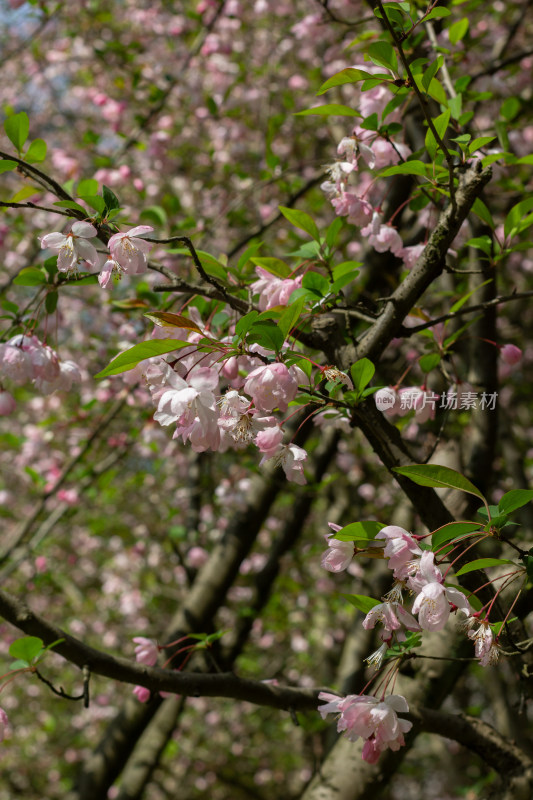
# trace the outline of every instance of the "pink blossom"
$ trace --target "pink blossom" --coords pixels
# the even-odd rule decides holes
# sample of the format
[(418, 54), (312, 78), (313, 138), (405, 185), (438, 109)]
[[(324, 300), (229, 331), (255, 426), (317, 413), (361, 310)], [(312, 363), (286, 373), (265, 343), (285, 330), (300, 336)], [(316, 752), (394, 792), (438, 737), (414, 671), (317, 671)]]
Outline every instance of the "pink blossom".
[(404, 266), (408, 269), (412, 269), (415, 265), (418, 259), (425, 249), (426, 245), (421, 243), (416, 245), (405, 247), (397, 254), (403, 260)]
[(208, 552), (204, 548), (197, 546), (193, 546), (188, 552), (186, 558), (187, 564), (191, 567), (195, 569), (199, 569), (205, 564), (209, 557)]
[(328, 693), (320, 692), (319, 699), (329, 701), (318, 709), (323, 717), (329, 713), (340, 713), (336, 729), (340, 732), (345, 731), (345, 735), (353, 742), (362, 737), (367, 743), (363, 750), (363, 757), (374, 763), (381, 752), (386, 749), (397, 750), (405, 744), (403, 734), (409, 731), (412, 726), (411, 722), (398, 717), (398, 713), (405, 713), (409, 710), (408, 705), (404, 697), (400, 695), (392, 695), (381, 701), (374, 697), (364, 695), (360, 696), (349, 695), (345, 698), (339, 698)]
[(422, 551), (413, 537), (404, 529), (398, 526), (386, 526), (380, 530), (376, 536), (376, 542), (380, 539), (386, 539), (387, 541), (384, 551), (385, 557), (389, 559), (388, 563), (388, 567), (393, 570), (394, 577), (401, 580), (407, 576), (409, 565), (414, 556), (422, 554)]
[(75, 271), (80, 261), (85, 261), (95, 268), (99, 266), (99, 257), (95, 247), (88, 240), (94, 238), (97, 234), (96, 228), (90, 223), (83, 221), (73, 223), (70, 233), (66, 234), (55, 232), (41, 236), (41, 248), (48, 248), (58, 252), (57, 269), (61, 272)]
[[(448, 619), (451, 609), (450, 604), (460, 609), (469, 616), (470, 606), (464, 594), (454, 587), (445, 587), (439, 572), (440, 582), (434, 580), (423, 585), (413, 604), (412, 610), (414, 614), (418, 614), (418, 620), (421, 628), (431, 631), (438, 631), (443, 629)], [(430, 577), (431, 573), (439, 568), (431, 565), (430, 558), (419, 572)], [(428, 555), (434, 555), (427, 550)]]
[(13, 397), (9, 392), (5, 391), (0, 391), (0, 416), (6, 416), (10, 415), (14, 411), (16, 407), (16, 403)]
[(146, 703), (150, 698), (150, 690), (142, 686), (134, 686), (133, 693), (141, 703)]
[(255, 442), (261, 453), (263, 453), (267, 459), (273, 457), (279, 449), (283, 439), (283, 432), (279, 426), (272, 426), (259, 432), (256, 437)]
[(250, 285), (251, 292), (260, 294), (258, 304), (261, 311), (268, 310), (277, 306), (284, 306), (288, 305), (292, 292), (301, 287), (303, 276), (298, 276), (295, 278), (290, 278), (282, 279), (277, 276), (270, 273), (260, 267), (256, 267), (256, 272), (259, 276), (259, 279)]
[(515, 365), (521, 361), (522, 357), (522, 350), (516, 346), (512, 344), (507, 344), (502, 346), (500, 350), (500, 355), (504, 363), (508, 365)]
[(23, 348), (18, 346), (13, 346), (8, 343), (6, 344), (0, 344), (0, 377), (10, 379), (16, 385), (20, 385), (33, 378), (33, 371), (32, 364), (29, 357)]
[(261, 410), (270, 412), (277, 407), (283, 412), (287, 411), (288, 405), (294, 398), (298, 390), (298, 382), (291, 371), (282, 363), (277, 362), (256, 368), (249, 374), (244, 386), (244, 390), (251, 395), (256, 406)]
[(201, 368), (191, 373), (189, 378), (190, 384), (171, 370), (165, 378), (166, 384), (153, 391), (153, 396), (158, 402), (158, 408), (154, 416), (154, 420), (165, 426), (176, 422), (178, 426), (173, 437), (181, 436), (184, 442), (189, 441), (195, 452), (202, 452), (209, 449), (216, 450), (220, 444), (220, 429), (218, 425), (218, 413), (216, 409), (216, 401), (212, 389), (216, 388), (218, 377), (215, 371), (208, 368)]
[(499, 656), (499, 649), (496, 643), (493, 639), (493, 634), (488, 620), (481, 621), (478, 630), (469, 630), (468, 635), (475, 643), (475, 656), (479, 659), (481, 666), (485, 667), (497, 663)]
[(331, 202), (337, 215), (342, 216), (347, 216), (350, 223), (360, 226), (367, 224), (372, 215), (373, 211), (372, 207), (369, 202), (352, 193), (346, 192), (342, 192), (339, 196), (332, 199)]
[(142, 637), (134, 637), (132, 642), (136, 643), (135, 652), (137, 663), (143, 664), (149, 666), (154, 666), (157, 662), (159, 650), (157, 643), (148, 638)]
[(384, 628), (381, 638), (387, 642), (391, 639), (393, 632), (405, 628), (412, 631), (420, 631), (420, 626), (413, 616), (403, 608), (401, 604), (393, 602), (384, 602), (373, 607), (366, 616), (362, 624), (365, 629), (373, 629), (378, 622), (382, 623)]
[(73, 384), (81, 382), (81, 374), (78, 366), (72, 361), (59, 362), (59, 373), (56, 378), (49, 380), (38, 378), (35, 379), (35, 385), (43, 395), (48, 395), (55, 391), (70, 391)]
[(399, 408), (396, 412), (402, 417), (411, 410), (414, 410), (416, 414), (416, 421), (421, 424), (429, 419), (434, 419), (436, 412), (436, 400), (439, 396), (427, 392), (420, 387), (415, 386), (401, 388), (398, 392)]
[(378, 212), (374, 212), (373, 218), (371, 223), (361, 230), (361, 234), (368, 237), (369, 244), (379, 253), (390, 251), (395, 255), (399, 256), (403, 248), (403, 243), (396, 229), (388, 225), (382, 223), (381, 215)]
[(388, 416), (392, 417), (399, 413), (400, 404), (398, 395), (395, 389), (391, 387), (386, 387), (375, 392), (374, 398), (377, 408)]
[(260, 465), (271, 459), (274, 465), (282, 467), (288, 480), (301, 485), (306, 485), (306, 479), (303, 470), (303, 464), (307, 458), (307, 453), (304, 449), (292, 444), (287, 445), (281, 445), (280, 449), (271, 456), (267, 453), (260, 461)]
[[(354, 556), (354, 542), (344, 542), (334, 538), (334, 535), (326, 535), (328, 548), (322, 556), (321, 562), (321, 566), (325, 569), (333, 573), (338, 573), (348, 568)], [(329, 527), (336, 533), (342, 527), (330, 522)]]
[(112, 259), (116, 262), (125, 273), (132, 274), (143, 272), (147, 267), (147, 254), (153, 248), (153, 243), (137, 238), (143, 234), (153, 231), (153, 227), (145, 225), (140, 225), (122, 233), (118, 233), (112, 236), (109, 240), (109, 247)]
[(419, 593), (425, 585), (432, 583), (443, 583), (443, 579), (442, 574), (439, 568), (435, 563), (435, 554), (431, 551), (424, 551), (419, 559), (411, 562), (407, 580), (409, 587), (412, 592)]

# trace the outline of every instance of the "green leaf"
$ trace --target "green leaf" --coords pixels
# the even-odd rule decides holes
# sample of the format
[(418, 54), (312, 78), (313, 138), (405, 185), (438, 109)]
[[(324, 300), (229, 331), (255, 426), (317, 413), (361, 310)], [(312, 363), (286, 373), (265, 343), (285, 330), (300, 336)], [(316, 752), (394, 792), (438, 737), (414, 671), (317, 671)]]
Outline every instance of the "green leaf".
[(472, 206), (472, 211), (484, 222), (494, 231), (495, 224), (491, 214), (488, 208), (480, 198), (476, 198)]
[(422, 80), (422, 85), (426, 92), (430, 86), (431, 82), (441, 67), (444, 62), (443, 56), (439, 56), (436, 60), (432, 62), (428, 68), (424, 73)]
[(317, 93), (319, 95), (323, 94), (331, 88), (338, 86), (352, 83), (356, 83), (370, 79), (384, 79), (388, 82), (390, 82), (391, 78), (389, 74), (382, 74), (375, 76), (363, 70), (352, 68), (346, 68), (333, 76), (322, 85)]
[(144, 316), (151, 320), (155, 324), (160, 327), (173, 327), (189, 329), (197, 332), (202, 333), (201, 329), (191, 320), (184, 316), (169, 312), (161, 312), (155, 311), (153, 312), (145, 313)]
[(423, 17), (425, 22), (438, 18), (443, 18), (448, 16), (451, 14), (450, 10), (444, 7), (438, 7), (435, 8), (428, 14)]
[(412, 466), (392, 468), (394, 472), (409, 478), (418, 485), (433, 487), (447, 488), (456, 489), (476, 496), (484, 501), (482, 493), (465, 477), (460, 473), (447, 467), (431, 464), (421, 464)]
[(427, 374), (428, 373), (438, 366), (441, 360), (441, 357), (439, 353), (431, 353), (425, 355), (421, 357), (418, 363), (423, 372)]
[(349, 542), (361, 541), (366, 542), (374, 540), (381, 529), (385, 527), (385, 524), (372, 520), (367, 520), (349, 524), (338, 531), (331, 537), (340, 541)]
[(480, 237), (475, 237), (469, 240), (465, 244), (465, 246), (474, 248), (482, 250), (489, 258), (492, 256), (492, 240), (488, 235), (484, 235)]
[(41, 162), (45, 160), (47, 151), (47, 147), (46, 142), (42, 139), (39, 138), (32, 141), (24, 157), (27, 162), (30, 163)]
[(322, 274), (312, 271), (308, 271), (303, 277), (302, 284), (302, 288), (311, 290), (317, 293), (322, 297), (329, 293), (330, 283)]
[(380, 601), (368, 596), (360, 595), (341, 594), (344, 598), (364, 614), (368, 614), (373, 607), (380, 604)]
[(98, 276), (95, 274), (85, 273), (80, 273), (77, 277), (75, 276), (67, 278), (68, 279), (62, 282), (67, 283), (69, 285), (75, 286), (92, 285), (98, 283)]
[(331, 116), (338, 116), (359, 117), (363, 116), (360, 113), (345, 105), (341, 104), (326, 104), (324, 105), (318, 106), (298, 112), (295, 112), (294, 116), (304, 116), (317, 115), (326, 117)]
[(28, 137), (29, 131), (29, 120), (28, 116), (24, 111), (7, 118), (4, 123), (4, 129), (8, 137), (17, 150), (21, 152), (24, 145)]
[(506, 238), (511, 238), (522, 230), (523, 221), (526, 216), (533, 208), (533, 196), (523, 200), (514, 206), (513, 207), (508, 214), (504, 222), (504, 233)]
[(504, 514), (508, 514), (527, 504), (533, 500), (533, 490), (518, 489), (516, 490), (512, 490), (503, 495), (499, 502), (498, 507), (499, 511)]
[(22, 202), (28, 199), (40, 194), (43, 190), (39, 187), (34, 187), (27, 185), (29, 186), (25, 186), (14, 195), (11, 199), (12, 202)]
[(136, 345), (115, 357), (106, 368), (95, 375), (95, 378), (101, 378), (122, 373), (133, 368), (140, 362), (149, 358), (166, 354), (181, 348), (190, 346), (190, 342), (173, 339), (156, 339), (143, 342)]
[(506, 99), (502, 104), (500, 110), (500, 114), (503, 118), (509, 122), (513, 120), (518, 114), (521, 108), (521, 103), (518, 97), (513, 96)]
[(311, 289), (300, 288), (291, 293), (290, 302), (294, 302), (302, 298), (307, 302), (314, 304), (322, 302), (323, 298), (323, 295)]
[(435, 78), (433, 78), (429, 85), (428, 89), (425, 89), (422, 82), (424, 77), (420, 74), (413, 76), (419, 90), (426, 93), (440, 104), (446, 106), (448, 102), (447, 96), (439, 80)]
[(460, 521), (446, 524), (433, 532), (432, 537), (432, 550), (436, 551), (440, 547), (444, 544), (452, 540), (463, 537), (480, 529), (480, 524), (468, 521)]
[[(145, 224), (152, 224), (160, 228), (164, 228), (168, 222), (168, 218), (165, 210), (162, 206), (156, 205), (146, 207), (142, 210), (139, 216), (141, 221)], [(117, 214), (119, 209), (113, 209)]]
[(375, 372), (375, 366), (369, 359), (363, 358), (356, 362), (351, 366), (350, 371), (354, 385), (354, 389), (357, 393), (363, 391), (372, 378)]
[(463, 39), (467, 32), (469, 28), (469, 19), (466, 17), (460, 20), (459, 20), (451, 25), (448, 32), (449, 34), (449, 39), (452, 45), (456, 44)]
[(2, 159), (4, 160), (0, 160), (0, 174), (17, 169), (18, 163), (14, 161), (6, 159)]
[(26, 660), (18, 659), (14, 661), (9, 665), (9, 666), (10, 671), (13, 671), (22, 669), (26, 669), (31, 665)]
[(469, 154), (472, 154), (478, 150), (484, 147), (495, 139), (497, 137), (491, 136), (484, 136), (473, 139), (469, 144), (467, 149)]
[(310, 215), (305, 212), (296, 209), (279, 206), (279, 209), (285, 218), (294, 226), (308, 233), (315, 241), (320, 242), (320, 235), (316, 224)]
[(97, 180), (93, 179), (84, 179), (79, 181), (77, 185), (76, 192), (77, 196), (93, 196), (98, 194), (99, 185)]
[[(443, 141), (451, 116), (451, 112), (449, 108), (433, 120), (432, 120), (435, 130)], [(425, 145), (433, 161), (439, 146), (432, 130), (428, 128), (425, 139)]]
[(279, 327), (271, 320), (261, 320), (263, 321), (253, 323), (246, 337), (246, 342), (249, 344), (256, 343), (268, 349), (278, 353), (282, 347), (285, 337)]
[(480, 284), (476, 285), (473, 289), (453, 304), (450, 310), (451, 313), (454, 313), (460, 309), (478, 290), (492, 282), (492, 277)]
[(350, 283), (356, 278), (359, 273), (359, 270), (348, 273), (334, 281), (331, 285), (329, 290), (332, 295), (336, 294), (343, 288)]
[(73, 201), (67, 201), (58, 201), (53, 203), (53, 205), (58, 207), (63, 208), (79, 211), (85, 216), (87, 215), (87, 209), (77, 203)]
[(278, 322), (278, 326), (284, 337), (285, 340), (298, 320), (303, 310), (305, 303), (305, 298), (300, 298), (300, 299), (288, 306), (282, 314)]
[(360, 127), (367, 130), (373, 131), (377, 131), (379, 128), (378, 116), (376, 112), (375, 112), (370, 115), (364, 119), (364, 121), (360, 123)]
[(362, 262), (352, 261), (345, 261), (333, 267), (332, 275), (335, 282), (341, 278), (349, 275), (353, 280), (359, 273), (358, 267), (362, 266)]
[(244, 336), (250, 329), (254, 322), (257, 318), (259, 316), (258, 312), (254, 310), (243, 316), (237, 323), (235, 327), (235, 335), (240, 338), (244, 338)]
[(9, 646), (9, 653), (11, 657), (31, 663), (40, 653), (44, 646), (44, 642), (39, 637), (27, 636), (16, 640)]
[(530, 582), (533, 582), (533, 548), (531, 548), (527, 555), (521, 556), (521, 559), (525, 566), (528, 578)]
[(87, 195), (81, 196), (80, 194), (80, 199), (84, 202), (91, 208), (95, 210), (102, 215), (106, 212), (106, 205), (104, 200), (101, 196), (97, 195)]
[(511, 565), (516, 566), (514, 562), (508, 559), (488, 558), (483, 558), (481, 559), (477, 559), (465, 565), (455, 572), (456, 576), (458, 577), (473, 571), (500, 565)]
[(103, 184), (103, 189), (102, 194), (106, 207), (109, 211), (120, 208), (120, 201), (111, 189)]
[(252, 257), (256, 255), (263, 243), (261, 242), (256, 242), (248, 247), (243, 253), (239, 259), (237, 265), (237, 271), (241, 272)]
[(41, 285), (46, 283), (46, 277), (40, 269), (33, 267), (29, 267), (21, 270), (13, 282), (15, 285), (28, 286), (34, 286)]
[(366, 50), (366, 53), (372, 62), (379, 66), (383, 66), (398, 74), (398, 65), (397, 56), (395, 50), (388, 42), (383, 41), (379, 41), (370, 44)]
[(432, 169), (431, 165), (425, 163), (418, 160), (412, 160), (414, 161), (409, 161), (387, 168), (380, 173), (381, 177), (387, 177), (398, 174), (419, 175), (426, 177), (428, 175), (428, 171)]
[(343, 226), (343, 221), (341, 217), (336, 217), (333, 221), (328, 227), (326, 233), (326, 244), (329, 249), (332, 250), (336, 244), (338, 235)]
[(47, 314), (53, 314), (56, 309), (58, 301), (58, 291), (53, 291), (47, 293), (45, 300), (45, 307)]
[(449, 98), (448, 103), (448, 108), (450, 109), (451, 115), (454, 120), (459, 120), (461, 116), (462, 112), (462, 94), (459, 93), (454, 97)]
[(270, 273), (282, 278), (286, 278), (290, 275), (291, 271), (290, 267), (283, 261), (277, 258), (271, 257), (252, 257), (250, 259), (255, 266), (259, 266), (261, 267)]

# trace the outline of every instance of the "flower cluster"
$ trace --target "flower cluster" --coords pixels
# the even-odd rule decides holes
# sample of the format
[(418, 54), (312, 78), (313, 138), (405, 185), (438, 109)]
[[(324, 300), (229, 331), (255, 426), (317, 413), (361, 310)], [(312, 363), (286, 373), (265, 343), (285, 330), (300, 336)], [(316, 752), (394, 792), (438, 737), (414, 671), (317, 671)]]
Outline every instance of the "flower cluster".
[[(361, 623), (366, 630), (373, 629), (378, 623), (381, 627), (380, 635), (383, 645), (366, 660), (379, 668), (384, 656), (392, 645), (406, 641), (407, 632), (438, 632), (444, 628), (452, 612), (460, 611), (465, 618), (461, 625), (474, 643), (476, 657), (483, 667), (496, 663), (500, 651), (488, 619), (480, 619), (480, 612), (473, 613), (467, 598), (459, 588), (445, 584), (443, 575), (431, 550), (421, 548), (417, 538), (401, 527), (391, 525), (382, 528), (368, 544), (366, 553), (372, 557), (381, 557), (387, 560), (395, 582), (391, 591), (370, 609)], [(337, 729), (353, 741), (360, 737), (364, 739), (363, 758), (373, 764), (385, 748), (396, 750), (404, 743), (403, 734), (410, 729), (411, 723), (398, 718), (396, 712), (408, 711), (407, 703), (402, 696), (392, 696), (380, 701), (370, 696), (350, 696), (341, 698), (322, 692), (319, 698), (328, 702), (318, 709), (324, 718), (327, 713), (339, 713)], [(328, 549), (322, 557), (322, 566), (330, 572), (338, 572), (348, 568), (357, 550), (352, 541), (344, 542), (333, 537), (341, 527), (329, 522), (334, 533), (328, 538)], [(410, 612), (403, 605), (403, 591), (415, 596)]]
[[(220, 365), (220, 352), (198, 355), (196, 344), (204, 334), (192, 329), (187, 336), (191, 346), (181, 349), (179, 358), (172, 363), (162, 358), (153, 359), (149, 366), (144, 368), (144, 375), (157, 408), (153, 419), (163, 426), (176, 425), (174, 438), (180, 437), (184, 443), (188, 441), (196, 452), (236, 449), (253, 443), (262, 454), (261, 464), (270, 460), (283, 468), (288, 480), (301, 484), (306, 483), (303, 468), (307, 455), (305, 450), (291, 443), (283, 443), (284, 435), (277, 419), (272, 414), (276, 409), (285, 414), (298, 391), (299, 384), (306, 381), (304, 373), (297, 367), (275, 362), (265, 364), (266, 352), (256, 345), (252, 345), (253, 353), (243, 356), (230, 356)], [(199, 330), (203, 330), (203, 323), (192, 308), (190, 314)]]
[(338, 714), (337, 730), (345, 735), (350, 741), (365, 740), (361, 757), (369, 763), (375, 763), (383, 751), (389, 749), (396, 751), (405, 744), (404, 735), (413, 727), (410, 721), (398, 717), (398, 713), (407, 713), (409, 710), (407, 702), (402, 695), (391, 695), (380, 700), (374, 696), (364, 695), (348, 695), (345, 699), (322, 691), (319, 695), (320, 700), (326, 701), (324, 705), (317, 707), (323, 718), (330, 713)]
[(139, 237), (154, 230), (151, 226), (143, 225), (137, 226), (125, 232), (114, 234), (109, 240), (109, 256), (102, 267), (102, 260), (94, 245), (89, 240), (97, 237), (97, 230), (91, 223), (84, 221), (74, 222), (69, 232), (64, 234), (60, 232), (52, 232), (41, 237), (41, 246), (58, 253), (57, 266), (59, 271), (69, 274), (77, 272), (80, 263), (84, 262), (94, 269), (102, 268), (98, 279), (102, 288), (106, 288), (113, 274), (119, 278), (124, 274), (136, 274), (144, 272), (147, 268), (147, 255), (153, 246), (151, 243)]
[[(435, 561), (435, 554), (430, 550), (422, 550), (414, 536), (397, 525), (389, 525), (380, 530), (369, 546), (373, 550), (383, 548), (382, 553), (395, 580), (395, 585), (388, 596), (370, 610), (363, 621), (363, 627), (369, 629), (380, 623), (383, 627), (379, 637), (389, 647), (393, 641), (400, 642), (405, 641), (405, 631), (439, 631), (443, 629), (452, 611), (461, 611), (467, 619), (468, 636), (474, 641), (476, 657), (483, 666), (494, 663), (498, 656), (497, 643), (493, 641), (491, 628), (486, 620), (478, 621), (478, 614), (474, 614), (466, 597), (457, 587), (445, 585), (442, 573)], [(355, 551), (353, 543), (337, 540), (332, 536), (328, 541), (328, 549), (322, 557), (322, 566), (331, 572), (339, 572), (349, 567)], [(405, 589), (415, 598), (410, 612), (402, 606), (402, 593)], [(387, 649), (382, 647), (370, 660), (379, 665)], [(329, 523), (334, 532), (340, 530), (339, 526)]]
[[(7, 379), (17, 386), (32, 382), (39, 392), (46, 395), (58, 390), (67, 391), (71, 389), (73, 383), (81, 383), (81, 375), (78, 367), (72, 360), (61, 361), (53, 349), (39, 341), (37, 337), (32, 335), (26, 336), (20, 334), (0, 345), (0, 383)], [(15, 402), (10, 393), (6, 391), (0, 391), (0, 415), (11, 414), (15, 407)]]

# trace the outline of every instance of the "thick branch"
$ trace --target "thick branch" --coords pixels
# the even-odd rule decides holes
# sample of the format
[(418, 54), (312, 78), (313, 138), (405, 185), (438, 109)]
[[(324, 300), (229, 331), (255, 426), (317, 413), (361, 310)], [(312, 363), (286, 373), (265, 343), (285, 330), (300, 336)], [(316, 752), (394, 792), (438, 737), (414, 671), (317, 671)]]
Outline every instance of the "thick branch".
[(286, 710), (316, 710), (319, 689), (304, 690), (288, 687), (280, 687), (259, 681), (241, 679), (231, 672), (212, 675), (176, 672), (156, 667), (147, 667), (133, 663), (124, 658), (111, 656), (84, 643), (31, 611), (29, 607), (0, 589), (0, 615), (28, 635), (40, 637), (46, 645), (61, 639), (65, 640), (53, 649), (73, 664), (81, 668), (86, 667), (93, 673), (129, 684), (144, 686), (154, 692), (166, 691), (187, 696), (226, 697)]

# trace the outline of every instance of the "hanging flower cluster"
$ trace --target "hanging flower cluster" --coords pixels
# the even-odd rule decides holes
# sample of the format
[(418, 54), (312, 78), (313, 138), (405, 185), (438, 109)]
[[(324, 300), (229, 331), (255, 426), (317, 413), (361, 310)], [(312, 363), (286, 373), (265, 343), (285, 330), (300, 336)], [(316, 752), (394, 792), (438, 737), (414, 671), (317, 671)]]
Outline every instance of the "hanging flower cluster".
[[(74, 383), (81, 383), (81, 374), (77, 365), (71, 360), (62, 361), (53, 349), (39, 340), (36, 336), (19, 334), (0, 345), (0, 388), (6, 379), (16, 386), (20, 386), (27, 383), (32, 383), (41, 394), (48, 395), (55, 391), (69, 391)], [(10, 414), (15, 408), (15, 401), (10, 393), (2, 389), (0, 393), (0, 415)]]

